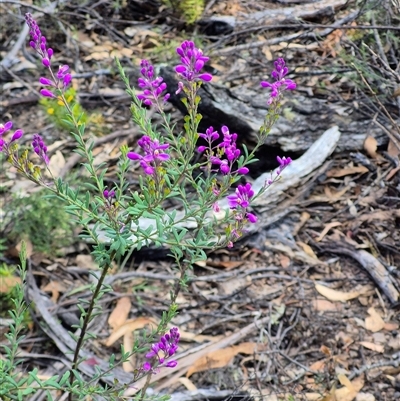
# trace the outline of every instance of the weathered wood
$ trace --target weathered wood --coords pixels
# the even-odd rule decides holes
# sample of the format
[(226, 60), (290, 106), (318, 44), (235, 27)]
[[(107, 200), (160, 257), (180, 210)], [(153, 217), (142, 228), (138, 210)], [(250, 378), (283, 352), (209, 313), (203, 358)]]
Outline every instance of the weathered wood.
[[(339, 104), (329, 103), (324, 99), (303, 96), (297, 91), (288, 93), (285, 100), (283, 114), (275, 125), (266, 141), (266, 145), (279, 148), (285, 152), (305, 153), (329, 127), (338, 126), (342, 135), (336, 148), (336, 152), (362, 150), (364, 141), (368, 135), (376, 138), (379, 146), (386, 144), (388, 140), (386, 134), (368, 119), (363, 116), (356, 114)], [(232, 132), (236, 132), (244, 141), (250, 144), (255, 143), (257, 133), (263, 121), (268, 109), (266, 102), (268, 96), (267, 91), (262, 88), (252, 89), (248, 87), (239, 87), (232, 89), (213, 83), (204, 85), (200, 90), (201, 102), (198, 110), (204, 117), (200, 128), (204, 130), (209, 126), (219, 129), (223, 125), (227, 125)], [(174, 94), (178, 83), (175, 72), (169, 68), (162, 68), (161, 74), (168, 86), (171, 96), (170, 101), (185, 114), (185, 108), (181, 101), (181, 97)]]

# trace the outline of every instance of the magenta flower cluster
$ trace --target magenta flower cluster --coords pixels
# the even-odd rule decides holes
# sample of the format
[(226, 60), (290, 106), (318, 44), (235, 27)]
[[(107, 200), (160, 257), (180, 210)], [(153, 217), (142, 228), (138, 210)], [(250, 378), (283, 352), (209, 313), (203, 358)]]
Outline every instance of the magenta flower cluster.
[(278, 156), (277, 155), (277, 160), (279, 164), (279, 165), (275, 172), (275, 179), (271, 174), (271, 178), (267, 179), (265, 183), (267, 187), (273, 184), (275, 180), (277, 180), (284, 169), (292, 163), (292, 159), (289, 157), (287, 157), (283, 156), (282, 158)]
[[(10, 145), (14, 142), (20, 139), (23, 135), (23, 129), (17, 129), (12, 135), (9, 141), (8, 141), (1, 137), (13, 128), (13, 124), (10, 120), (8, 122), (4, 124), (0, 124), (0, 152), (4, 152), (7, 157), (11, 156)], [(49, 162), (49, 159), (47, 155), (47, 148), (42, 138), (38, 133), (33, 135), (32, 146), (34, 151), (48, 166)]]
[(53, 55), (53, 49), (47, 47), (46, 41), (46, 37), (42, 35), (41, 31), (36, 21), (35, 21), (30, 13), (26, 13), (25, 18), (26, 22), (30, 29), (29, 33), (31, 37), (30, 46), (40, 55), (42, 59), (42, 63), (46, 68), (50, 68), (51, 63), (51, 59)]
[[(59, 89), (65, 89), (70, 84), (72, 77), (69, 72), (69, 65), (60, 65), (58, 72), (54, 75), (51, 69), (51, 59), (53, 55), (53, 51), (51, 48), (47, 48), (46, 37), (42, 35), (39, 26), (30, 13), (27, 13), (25, 17), (26, 22), (30, 29), (29, 33), (31, 36), (30, 46), (35, 49), (39, 56), (41, 57), (43, 65), (50, 70), (52, 79), (42, 77), (38, 80), (42, 85)], [(42, 89), (40, 92), (43, 97), (56, 98), (56, 96), (50, 89)]]
[(0, 151), (5, 151), (7, 152), (9, 146), (15, 141), (19, 139), (23, 136), (23, 131), (20, 129), (18, 129), (14, 132), (9, 141), (6, 141), (2, 136), (12, 129), (13, 124), (10, 120), (4, 124), (0, 124)]
[(149, 360), (143, 364), (143, 370), (148, 372), (149, 371), (157, 372), (156, 368), (164, 367), (168, 367), (172, 368), (177, 366), (177, 361), (174, 360), (166, 361), (171, 357), (177, 352), (180, 336), (179, 331), (177, 327), (172, 327), (170, 331), (161, 337), (159, 342), (152, 345), (150, 351), (144, 357)]
[(115, 197), (115, 195), (116, 195), (114, 190), (110, 190), (106, 189), (103, 192), (103, 194), (104, 198), (108, 200), (113, 200), (111, 199)]
[[(158, 104), (161, 94), (166, 90), (167, 86), (162, 77), (158, 77), (154, 78), (154, 67), (146, 60), (141, 60), (141, 70), (140, 70), (142, 77), (138, 77), (138, 84), (141, 89), (143, 89), (143, 93), (137, 95), (137, 98), (142, 101), (145, 105), (150, 106), (154, 103)], [(167, 94), (162, 98), (165, 103), (169, 98), (171, 94)]]
[(241, 220), (245, 217), (250, 223), (254, 223), (257, 221), (257, 217), (253, 214), (248, 212), (247, 210), (250, 205), (250, 200), (254, 195), (254, 191), (252, 188), (250, 183), (243, 185), (238, 185), (237, 190), (236, 188), (235, 194), (229, 195), (227, 198), (230, 209), (235, 209), (239, 211), (236, 218)]
[(270, 96), (267, 103), (272, 104), (274, 100), (278, 98), (283, 91), (288, 90), (294, 90), (296, 87), (296, 83), (289, 79), (283, 78), (288, 74), (288, 69), (285, 65), (285, 62), (283, 58), (278, 58), (274, 63), (275, 68), (271, 75), (275, 82), (271, 83), (267, 81), (262, 81), (261, 84), (262, 87), (269, 88), (271, 89)]
[(134, 152), (128, 152), (127, 157), (132, 160), (140, 160), (140, 164), (146, 174), (153, 175), (157, 166), (158, 166), (163, 162), (169, 159), (170, 157), (167, 153), (163, 152), (169, 147), (169, 144), (160, 144), (157, 139), (152, 140), (149, 136), (145, 135), (138, 141), (138, 145), (141, 147), (145, 154), (144, 156)]
[(38, 134), (34, 134), (33, 137), (32, 146), (34, 150), (34, 151), (45, 163), (47, 166), (49, 163), (49, 159), (47, 153), (47, 147), (44, 143), (43, 138)]
[(246, 167), (242, 167), (233, 172), (233, 164), (240, 158), (241, 151), (236, 147), (237, 133), (231, 134), (227, 126), (222, 126), (221, 131), (223, 135), (223, 141), (217, 145), (212, 144), (220, 137), (218, 133), (213, 127), (209, 127), (206, 131), (206, 133), (200, 133), (199, 136), (208, 142), (208, 146), (199, 146), (197, 150), (201, 153), (207, 151), (208, 160), (212, 164), (218, 165), (221, 173), (225, 175), (234, 173), (243, 175), (248, 173), (249, 169)]
[(209, 57), (204, 56), (201, 50), (195, 47), (194, 42), (190, 41), (184, 41), (176, 50), (177, 54), (181, 57), (181, 64), (175, 67), (175, 70), (181, 78), (187, 81), (201, 81), (208, 82), (212, 80), (212, 75), (208, 73), (201, 73), (205, 63), (209, 60)]

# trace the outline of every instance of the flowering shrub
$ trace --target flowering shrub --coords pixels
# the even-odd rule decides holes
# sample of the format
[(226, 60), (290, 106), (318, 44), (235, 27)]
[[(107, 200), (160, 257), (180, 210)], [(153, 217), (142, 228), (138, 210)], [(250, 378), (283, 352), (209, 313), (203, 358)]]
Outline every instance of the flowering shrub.
[[(177, 352), (179, 339), (178, 328), (167, 329), (177, 312), (176, 300), (180, 290), (189, 281), (188, 272), (194, 263), (206, 258), (206, 251), (229, 247), (243, 235), (246, 225), (256, 223), (257, 217), (251, 210), (251, 202), (266, 191), (279, 177), (282, 171), (291, 162), (290, 158), (278, 158), (279, 167), (276, 173), (257, 194), (249, 183), (233, 188), (249, 171), (247, 165), (254, 161), (254, 154), (264, 142), (273, 124), (278, 117), (283, 93), (296, 87), (295, 82), (285, 78), (288, 72), (283, 59), (277, 59), (272, 76), (274, 83), (262, 82), (262, 86), (271, 90), (267, 102), (270, 107), (259, 133), (257, 145), (252, 152), (237, 147), (237, 135), (224, 125), (219, 131), (210, 126), (204, 134), (198, 132), (201, 115), (197, 112), (200, 99), (197, 93), (201, 85), (212, 80), (212, 75), (203, 71), (208, 59), (192, 41), (184, 41), (176, 50), (181, 62), (174, 68), (180, 80), (178, 88), (168, 88), (161, 77), (156, 77), (153, 66), (146, 59), (141, 62), (141, 76), (138, 80), (139, 93), (132, 88), (120, 64), (116, 61), (122, 78), (132, 99), (131, 111), (133, 120), (144, 134), (137, 143), (139, 150), (129, 150), (126, 146), (122, 146), (118, 168), (118, 179), (112, 187), (105, 187), (103, 181), (108, 167), (95, 164), (90, 140), (85, 139), (85, 126), (74, 113), (65, 95), (72, 78), (68, 64), (59, 66), (56, 73), (53, 69), (53, 52), (33, 17), (28, 13), (25, 20), (30, 29), (30, 45), (39, 56), (47, 74), (39, 80), (44, 87), (41, 91), (42, 96), (62, 102), (67, 110), (72, 136), (76, 142), (76, 150), (85, 160), (84, 167), (90, 175), (92, 192), (82, 193), (72, 189), (61, 178), (51, 176), (48, 148), (41, 134), (34, 134), (30, 150), (21, 144), (22, 130), (16, 130), (7, 141), (13, 122), (7, 122), (0, 127), (1, 140), (0, 146), (7, 159), (21, 174), (49, 191), (65, 202), (67, 212), (74, 216), (84, 230), (80, 236), (93, 242), (93, 254), (102, 272), (92, 290), (92, 297), (86, 309), (82, 308), (78, 335), (72, 335), (76, 345), (71, 369), (65, 378), (55, 378), (58, 387), (69, 394), (69, 401), (76, 395), (82, 396), (98, 394), (112, 401), (122, 395), (125, 388), (146, 375), (148, 379), (141, 391), (141, 400), (145, 395), (151, 376), (163, 368), (174, 368), (178, 361), (169, 359)], [(104, 283), (111, 264), (133, 249), (138, 249), (151, 243), (160, 246), (168, 247), (181, 277), (171, 292), (170, 306), (156, 330), (132, 350), (124, 350), (118, 363), (110, 361), (111, 368), (115, 368), (139, 350), (150, 347), (130, 383), (117, 383), (113, 389), (86, 385), (79, 371), (82, 360), (81, 352), (84, 342), (93, 335), (88, 332), (88, 326), (98, 312), (97, 307), (99, 299), (110, 289)], [(184, 93), (183, 101), (187, 110), (183, 132), (176, 132), (164, 110), (164, 106), (169, 97), (166, 89)], [(125, 176), (130, 168), (143, 170), (137, 190), (130, 188)], [(160, 127), (155, 126), (146, 111), (146, 107), (154, 107), (163, 121)], [(220, 219), (213, 212), (221, 211), (218, 202), (227, 197), (230, 210)], [(27, 388), (15, 382), (7, 388), (8, 394), (14, 392), (18, 395)], [(172, 199), (181, 206), (182, 212), (166, 211), (167, 202)], [(109, 371), (99, 370), (91, 381), (100, 382)], [(196, 151), (202, 156), (201, 162), (193, 162)], [(99, 239), (99, 231), (106, 232), (106, 241)], [(206, 145), (197, 146), (198, 138), (204, 139)], [(47, 386), (36, 377), (39, 388)], [(11, 347), (8, 352), (14, 361), (15, 356)], [(31, 154), (35, 154), (38, 166), (31, 159)], [(143, 218), (151, 223), (143, 227)], [(161, 335), (159, 342), (153, 340)], [(49, 171), (46, 177), (43, 170)]]

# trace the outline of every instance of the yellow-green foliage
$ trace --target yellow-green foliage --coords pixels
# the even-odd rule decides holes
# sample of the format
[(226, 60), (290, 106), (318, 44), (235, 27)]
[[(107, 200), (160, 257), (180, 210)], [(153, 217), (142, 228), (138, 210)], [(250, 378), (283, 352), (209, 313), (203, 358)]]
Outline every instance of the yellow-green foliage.
[[(19, 284), (19, 280), (16, 274), (17, 267), (13, 266), (10, 266), (4, 263), (0, 263), (0, 302), (1, 308), (0, 313), (0, 317), (8, 319), (11, 317), (8, 311), (13, 309), (14, 305), (13, 299), (14, 299), (18, 296)], [(24, 323), (27, 325), (31, 324), (31, 320), (30, 315), (27, 309), (24, 314)]]
[[(68, 120), (68, 111), (61, 100), (42, 97), (40, 103), (43, 107), (50, 121), (60, 128), (65, 129), (69, 131), (71, 126), (65, 121)], [(80, 124), (87, 124), (88, 117), (82, 106), (77, 102), (76, 90), (71, 87), (66, 91), (64, 95), (66, 99), (69, 104), (73, 105), (72, 109), (74, 117), (77, 119), (80, 117)]]
[(22, 239), (27, 239), (32, 243), (34, 250), (42, 253), (46, 255), (57, 255), (61, 248), (72, 244), (74, 240), (73, 235), (74, 223), (64, 209), (64, 205), (62, 201), (54, 197), (49, 197), (44, 195), (43, 191), (39, 191), (34, 193), (27, 197), (13, 197), (12, 202), (5, 206), (5, 211), (8, 215), (12, 214), (12, 222), (10, 232), (6, 233), (7, 237), (13, 241), (18, 241)]
[(163, 3), (170, 7), (175, 11), (180, 14), (188, 24), (192, 24), (198, 20), (201, 16), (204, 10), (205, 4), (205, 0), (163, 0)]
[[(70, 106), (75, 120), (79, 120), (79, 125), (83, 124), (87, 125), (87, 129), (96, 135), (102, 133), (104, 134), (106, 130), (104, 126), (104, 117), (99, 113), (88, 113), (78, 102), (76, 91), (74, 88), (70, 87), (64, 94), (65, 98)], [(40, 101), (41, 106), (43, 107), (49, 120), (59, 128), (67, 130), (68, 132), (72, 129), (69, 123), (68, 111), (61, 100), (62, 99), (55, 99), (43, 97)]]

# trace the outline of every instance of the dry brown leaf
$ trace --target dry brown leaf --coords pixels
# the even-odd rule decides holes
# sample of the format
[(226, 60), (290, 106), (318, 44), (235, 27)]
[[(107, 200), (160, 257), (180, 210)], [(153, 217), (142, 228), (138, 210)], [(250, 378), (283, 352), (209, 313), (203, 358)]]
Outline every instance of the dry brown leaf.
[(230, 364), (234, 357), (239, 353), (250, 354), (254, 353), (257, 348), (257, 343), (249, 343), (243, 343), (236, 346), (233, 346), (222, 349), (212, 351), (199, 359), (189, 368), (187, 372), (186, 377), (190, 377), (194, 373), (200, 372), (211, 369), (224, 367)]
[(342, 223), (338, 222), (333, 222), (326, 224), (325, 227), (321, 233), (315, 240), (317, 242), (319, 242), (323, 240), (323, 239), (330, 230), (335, 227), (342, 225)]
[(45, 292), (50, 292), (52, 293), (52, 297), (51, 298), (54, 303), (57, 303), (58, 297), (59, 299), (60, 292), (65, 292), (66, 290), (65, 286), (61, 283), (57, 281), (50, 281), (47, 285), (40, 289)]
[(336, 301), (343, 302), (356, 298), (361, 295), (365, 293), (366, 289), (367, 288), (362, 288), (361, 290), (348, 292), (344, 292), (332, 289), (319, 284), (315, 284), (315, 287), (318, 292), (329, 300), (332, 301)]
[(394, 331), (399, 329), (399, 324), (390, 322), (386, 322), (388, 323), (385, 323), (384, 328), (385, 330), (390, 331)]
[(145, 317), (140, 317), (134, 320), (132, 319), (128, 320), (121, 326), (112, 333), (106, 341), (105, 344), (107, 347), (113, 345), (116, 341), (127, 333), (130, 333), (136, 330), (141, 329), (148, 325), (152, 325), (157, 326), (157, 322), (154, 319)]
[[(124, 334), (123, 341), (124, 350), (127, 352), (128, 350), (132, 350), (134, 345), (134, 337), (131, 331)], [(131, 355), (128, 360), (123, 362), (123, 370), (126, 372), (133, 372), (135, 369), (135, 356)]]
[(282, 255), (279, 255), (280, 264), (282, 268), (286, 269), (290, 266), (291, 260), (288, 256), (284, 255), (280, 254)]
[(324, 359), (325, 360), (320, 360), (313, 363), (309, 368), (311, 370), (315, 372), (323, 372), (325, 368), (326, 364), (326, 360)]
[(390, 181), (394, 175), (396, 175), (400, 170), (400, 166), (398, 166), (394, 168), (389, 172), (391, 173), (387, 174), (386, 179), (388, 181)]
[(298, 240), (297, 244), (300, 245), (304, 252), (309, 256), (317, 260), (319, 260), (318, 259), (317, 255), (316, 255), (311, 247), (307, 244), (303, 242), (299, 241)]
[(390, 156), (395, 157), (397, 157), (399, 154), (400, 153), (399, 150), (395, 144), (392, 140), (389, 140), (388, 146), (387, 148), (387, 152)]
[(197, 388), (194, 384), (189, 378), (185, 377), (180, 377), (178, 381), (189, 391), (195, 391), (199, 390)]
[[(360, 390), (363, 388), (364, 384), (364, 379), (363, 377), (359, 377), (350, 382), (349, 383), (351, 389), (350, 390), (348, 386), (345, 386), (341, 388), (336, 390), (335, 393), (336, 400), (334, 401), (350, 401), (354, 400)], [(340, 375), (338, 376), (342, 376), (344, 375)], [(343, 377), (342, 380), (344, 380)]]
[(353, 385), (349, 379), (345, 375), (341, 374), (339, 374), (338, 377), (339, 382), (344, 386), (351, 392), (355, 392), (354, 386)]
[(324, 311), (339, 311), (343, 309), (341, 304), (339, 303), (333, 303), (327, 300), (323, 299), (316, 299), (311, 302), (314, 310), (323, 312)]
[(241, 266), (244, 262), (244, 260), (240, 260), (242, 261), (220, 261), (216, 262), (208, 261), (207, 265), (218, 268), (222, 266), (225, 270), (229, 271), (233, 269)]
[(17, 284), (21, 284), (21, 279), (18, 277), (11, 276), (7, 277), (2, 277), (4, 276), (0, 277), (0, 293), (7, 293), (11, 291)]
[(116, 305), (114, 309), (111, 313), (108, 320), (108, 323), (113, 330), (114, 331), (119, 327), (125, 323), (127, 319), (132, 306), (131, 301), (129, 297), (123, 297), (118, 300)]
[(384, 346), (379, 344), (376, 344), (371, 342), (365, 341), (359, 342), (362, 346), (366, 348), (376, 352), (383, 353), (384, 351)]
[(336, 201), (342, 197), (350, 188), (350, 186), (347, 186), (341, 190), (337, 191), (334, 189), (328, 186), (325, 186), (324, 188), (324, 192), (328, 199), (332, 201)]
[(331, 350), (327, 346), (323, 345), (320, 347), (320, 351), (325, 355), (328, 357), (330, 357), (332, 354)]
[(365, 325), (366, 329), (371, 331), (373, 332), (377, 332), (383, 329), (385, 325), (385, 323), (380, 315), (376, 312), (377, 311), (372, 307), (368, 309), (369, 316), (365, 319)]
[(366, 173), (369, 171), (367, 167), (361, 166), (352, 166), (354, 167), (349, 167), (341, 169), (333, 169), (327, 172), (327, 176), (332, 178), (339, 178), (344, 176), (362, 173)]
[(377, 153), (376, 153), (378, 145), (378, 144), (377, 140), (373, 137), (371, 136), (367, 136), (365, 140), (363, 145), (365, 150), (372, 159), (373, 157), (373, 159), (377, 157)]
[(187, 377), (189, 377), (194, 373), (203, 371), (215, 368), (221, 368), (226, 366), (230, 364), (236, 354), (234, 346), (229, 348), (227, 348), (210, 352), (210, 353), (198, 360), (193, 366), (189, 368), (187, 373)]
[(295, 225), (292, 231), (292, 235), (295, 236), (297, 235), (300, 230), (304, 225), (310, 218), (311, 217), (309, 213), (305, 212), (302, 212), (299, 222)]
[(82, 268), (96, 270), (98, 269), (98, 265), (97, 264), (93, 259), (91, 255), (87, 255), (81, 254), (76, 256), (76, 262), (77, 266)]

